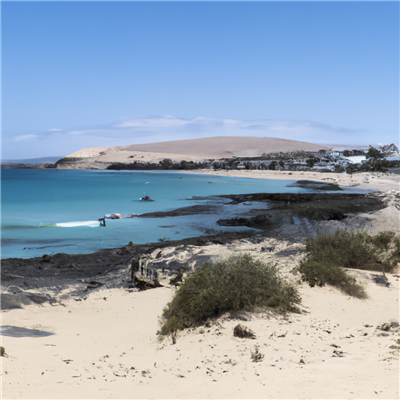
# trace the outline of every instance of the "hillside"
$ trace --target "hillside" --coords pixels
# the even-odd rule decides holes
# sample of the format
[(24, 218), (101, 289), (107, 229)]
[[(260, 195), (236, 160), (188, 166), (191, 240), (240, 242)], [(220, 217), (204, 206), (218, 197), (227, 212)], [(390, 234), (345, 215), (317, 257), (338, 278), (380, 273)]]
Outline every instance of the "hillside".
[(157, 163), (164, 159), (170, 159), (178, 162), (182, 160), (200, 162), (204, 160), (238, 157), (255, 157), (270, 153), (300, 151), (311, 151), (315, 152), (322, 149), (328, 150), (331, 147), (304, 142), (284, 139), (272, 138), (246, 137), (216, 137), (197, 139), (168, 141), (156, 143), (140, 144), (112, 147), (96, 147), (83, 149), (67, 156), (67, 159), (76, 160), (76, 165), (69, 163), (68, 167), (73, 168), (86, 168), (90, 167), (95, 168), (101, 168), (112, 163), (132, 163), (136, 161), (141, 163), (146, 162)]

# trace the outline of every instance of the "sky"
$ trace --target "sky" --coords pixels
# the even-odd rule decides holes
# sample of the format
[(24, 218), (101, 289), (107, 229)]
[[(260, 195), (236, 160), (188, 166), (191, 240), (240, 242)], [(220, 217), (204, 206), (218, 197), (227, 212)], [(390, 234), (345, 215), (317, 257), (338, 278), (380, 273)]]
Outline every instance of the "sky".
[(113, 146), (215, 136), (252, 136), (285, 138), (323, 144), (375, 145), (379, 143), (399, 143), (399, 2), (393, 2), (107, 2), (56, 2), (1, 2), (2, 158), (16, 159), (67, 155), (86, 147)]

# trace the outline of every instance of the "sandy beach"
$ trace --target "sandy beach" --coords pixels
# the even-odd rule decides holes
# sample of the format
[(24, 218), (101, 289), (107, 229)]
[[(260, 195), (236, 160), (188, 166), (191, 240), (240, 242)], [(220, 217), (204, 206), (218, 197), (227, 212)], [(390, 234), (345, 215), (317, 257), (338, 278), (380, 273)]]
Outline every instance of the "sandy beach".
[(330, 172), (294, 171), (281, 171), (259, 170), (204, 170), (198, 170), (190, 171), (190, 173), (196, 173), (220, 176), (239, 177), (245, 178), (264, 179), (297, 180), (308, 180), (332, 183), (339, 185), (344, 189), (349, 189), (354, 188), (362, 190), (371, 191), (400, 190), (400, 175), (396, 174), (363, 172), (351, 174)]
[[(2, 358), (2, 399), (128, 399), (160, 398), (177, 399), (251, 399), (397, 399), (399, 395), (399, 328), (381, 330), (382, 324), (399, 320), (399, 272), (385, 274), (384, 280), (380, 272), (352, 270), (352, 274), (365, 286), (368, 296), (366, 300), (352, 298), (329, 286), (312, 288), (302, 280), (295, 268), (304, 256), (306, 234), (292, 225), (283, 227), (272, 237), (258, 236), (237, 240), (227, 244), (173, 246), (156, 249), (147, 258), (147, 265), (161, 271), (183, 263), (194, 269), (205, 262), (214, 262), (234, 254), (249, 253), (263, 261), (276, 263), (282, 276), (297, 286), (302, 298), (302, 314), (277, 315), (269, 311), (249, 312), (223, 316), (207, 325), (178, 333), (176, 345), (169, 337), (161, 341), (157, 338), (158, 320), (164, 307), (172, 298), (176, 289), (165, 275), (161, 281), (163, 287), (141, 291), (123, 284), (129, 276), (129, 265), (122, 265), (120, 270), (108, 279), (109, 284), (76, 296), (77, 284), (54, 279), (48, 284), (28, 289), (32, 293), (55, 297), (59, 303), (30, 304), (2, 312), (2, 340), (7, 356)], [(399, 235), (400, 195), (397, 176), (385, 174), (329, 174), (238, 171), (230, 172), (198, 171), (204, 173), (258, 178), (328, 180), (344, 186), (378, 191), (386, 207), (377, 211), (357, 214), (342, 221), (331, 221), (313, 224), (314, 232), (332, 232), (339, 228), (354, 230), (364, 229), (371, 233), (392, 229)], [(233, 327), (239, 323), (255, 331), (256, 339), (241, 339), (233, 336)], [(264, 356), (263, 362), (253, 362), (250, 356), (256, 345)], [(8, 294), (29, 291), (21, 284), (7, 287)]]

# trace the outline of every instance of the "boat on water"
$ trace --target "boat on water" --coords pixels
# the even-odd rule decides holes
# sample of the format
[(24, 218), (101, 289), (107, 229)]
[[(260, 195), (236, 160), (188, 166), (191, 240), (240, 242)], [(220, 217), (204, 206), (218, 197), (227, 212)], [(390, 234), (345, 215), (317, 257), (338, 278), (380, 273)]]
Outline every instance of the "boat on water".
[(113, 213), (109, 215), (105, 215), (104, 217), (98, 219), (99, 223), (100, 221), (100, 226), (101, 226), (105, 227), (106, 225), (105, 219), (120, 219), (122, 218), (121, 214), (117, 213)]
[(141, 201), (155, 201), (152, 199), (147, 195), (138, 199)]
[(121, 219), (121, 214), (117, 213), (114, 213), (109, 216), (106, 217), (109, 219)]
[(98, 220), (103, 219), (120, 219), (122, 218), (121, 214), (117, 213), (111, 213), (113, 214), (108, 214), (103, 217)]

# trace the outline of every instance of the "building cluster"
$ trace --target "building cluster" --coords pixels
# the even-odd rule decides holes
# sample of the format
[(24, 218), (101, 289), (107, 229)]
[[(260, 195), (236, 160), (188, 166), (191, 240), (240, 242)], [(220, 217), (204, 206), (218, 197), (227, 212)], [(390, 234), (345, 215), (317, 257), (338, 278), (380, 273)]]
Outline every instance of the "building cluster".
[[(317, 152), (298, 152), (284, 153), (264, 154), (258, 158), (236, 158), (233, 163), (234, 168), (245, 170), (263, 170), (267, 169), (272, 170), (287, 170), (291, 171), (306, 170), (313, 170), (323, 172), (350, 172), (370, 170), (378, 170), (384, 172), (389, 167), (397, 166), (399, 162), (386, 160), (385, 157), (399, 153), (399, 148), (393, 144), (380, 147), (381, 151), (371, 147), (367, 150), (321, 150)], [(213, 167), (218, 168), (218, 164)], [(232, 160), (230, 163), (232, 167)]]

